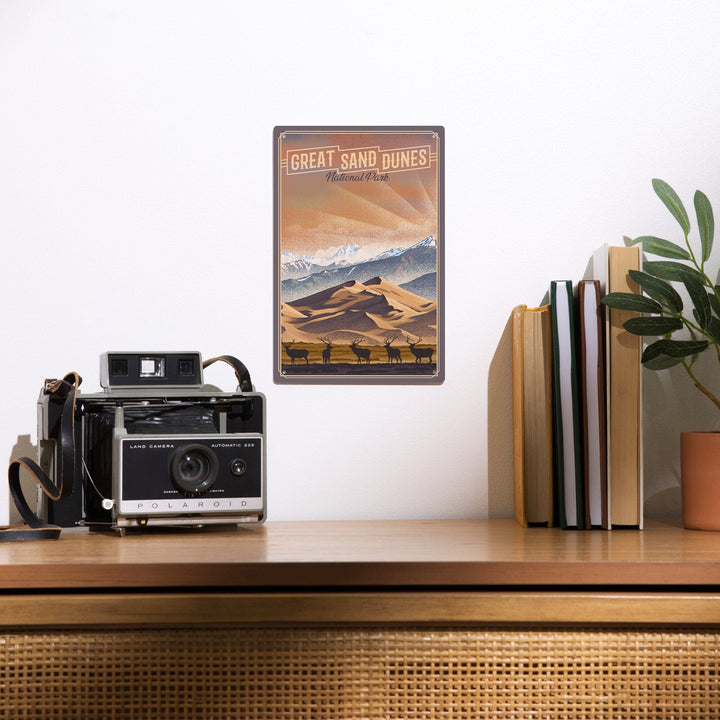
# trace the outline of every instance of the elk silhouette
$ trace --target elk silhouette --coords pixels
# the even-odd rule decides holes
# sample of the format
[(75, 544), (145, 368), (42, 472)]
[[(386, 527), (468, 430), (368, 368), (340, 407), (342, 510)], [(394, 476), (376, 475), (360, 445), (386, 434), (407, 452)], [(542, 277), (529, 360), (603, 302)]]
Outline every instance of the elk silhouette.
[(415, 342), (411, 342), (410, 337), (407, 335), (407, 341), (411, 351), (415, 358), (415, 363), (422, 363), (423, 358), (428, 358), (428, 363), (432, 363), (433, 348), (416, 348), (415, 346), (423, 341), (420, 336)]
[(396, 341), (396, 336), (391, 337), (393, 338), (389, 338), (384, 341), (384, 346), (387, 352), (388, 358), (388, 363), (396, 362), (401, 363), (401, 353), (399, 348), (390, 346), (395, 339)]
[(357, 363), (359, 364), (363, 362), (369, 363), (370, 357), (370, 349), (362, 347), (358, 347), (357, 343), (358, 344), (362, 338), (355, 338), (349, 347), (354, 353), (357, 357)]
[(295, 341), (293, 340), (287, 342), (282, 342), (285, 351), (289, 357), (292, 365), (294, 364), (296, 359), (300, 360), (304, 359), (307, 365), (309, 363), (308, 358), (308, 349), (294, 348), (291, 347)]
[(333, 347), (329, 338), (325, 337), (320, 337), (319, 340), (326, 345), (322, 352), (322, 360), (323, 364), (329, 364), (330, 362), (331, 350)]

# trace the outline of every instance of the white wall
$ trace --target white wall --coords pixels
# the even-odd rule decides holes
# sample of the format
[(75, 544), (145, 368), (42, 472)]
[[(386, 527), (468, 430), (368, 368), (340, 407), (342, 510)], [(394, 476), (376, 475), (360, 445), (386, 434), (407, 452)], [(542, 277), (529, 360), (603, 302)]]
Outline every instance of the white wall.
[[(70, 0), (66, 2), (4, 0), (0, 5), (0, 235), (3, 268), (0, 445), (4, 458), (35, 440), (35, 402), (43, 378), (77, 369), (88, 392), (98, 390), (98, 357), (103, 350), (188, 349), (238, 355), (250, 368), (256, 387), (268, 395), (269, 511), (271, 519), (476, 517), (511, 514), (508, 316), (515, 303), (539, 303), (551, 279), (580, 278), (594, 249), (602, 242), (620, 243), (622, 235), (675, 232), (650, 187), (651, 177), (663, 177), (688, 199), (698, 186), (720, 205), (719, 135), (720, 5), (708, 2), (456, 2), (394, 1), (271, 3)], [(446, 130), (446, 307), (447, 379), (441, 387), (273, 386), (272, 378), (272, 128), (277, 124), (443, 124)], [(685, 423), (714, 423), (713, 414), (685, 383), (658, 376), (646, 380), (647, 391), (669, 405), (661, 414), (651, 398), (647, 422), (648, 509), (678, 515), (676, 434)], [(231, 390), (231, 377), (213, 367), (207, 379)]]

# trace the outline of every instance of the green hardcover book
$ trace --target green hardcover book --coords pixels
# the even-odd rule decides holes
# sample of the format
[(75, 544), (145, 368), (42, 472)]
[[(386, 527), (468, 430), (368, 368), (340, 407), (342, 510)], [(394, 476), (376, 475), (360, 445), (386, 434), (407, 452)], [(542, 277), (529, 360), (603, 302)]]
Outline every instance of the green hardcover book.
[(553, 416), (556, 493), (556, 504), (560, 527), (584, 529), (586, 525), (585, 513), (582, 416), (580, 402), (580, 382), (576, 335), (575, 300), (572, 281), (552, 281), (550, 291), (553, 350)]

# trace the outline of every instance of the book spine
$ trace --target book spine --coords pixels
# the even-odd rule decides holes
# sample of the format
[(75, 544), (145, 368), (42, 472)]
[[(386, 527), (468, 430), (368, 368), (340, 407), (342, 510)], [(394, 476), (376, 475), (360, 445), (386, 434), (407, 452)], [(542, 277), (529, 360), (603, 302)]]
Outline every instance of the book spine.
[(556, 477), (556, 502), (561, 527), (585, 528), (584, 475), (583, 470), (579, 380), (577, 366), (577, 351), (575, 327), (575, 308), (572, 281), (552, 281), (550, 294), (552, 313), (554, 377), (553, 389)]
[[(608, 308), (608, 341), (609, 346), (607, 376), (608, 388), (608, 471), (610, 487), (610, 514), (612, 526), (642, 527), (642, 399), (641, 364), (642, 342), (640, 337), (629, 333), (623, 328), (623, 323), (638, 313)], [(612, 247), (608, 248), (608, 292), (627, 292), (639, 294), (640, 288), (628, 275), (630, 269), (640, 270), (640, 252), (638, 247)]]
[(526, 306), (521, 305), (514, 308), (512, 315), (512, 386), (513, 402), (512, 406), (513, 440), (513, 498), (515, 519), (523, 528), (528, 526), (525, 507), (525, 476), (524, 441), (524, 401), (523, 378), (523, 319)]

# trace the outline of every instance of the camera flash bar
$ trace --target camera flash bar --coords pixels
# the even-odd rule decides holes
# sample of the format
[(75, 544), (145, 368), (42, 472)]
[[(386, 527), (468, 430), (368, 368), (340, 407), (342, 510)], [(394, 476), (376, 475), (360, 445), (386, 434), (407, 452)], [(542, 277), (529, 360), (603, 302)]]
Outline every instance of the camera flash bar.
[(182, 387), (202, 385), (202, 359), (198, 352), (171, 352), (151, 353), (107, 352), (101, 356), (100, 379), (101, 386), (106, 389), (117, 388), (137, 388), (147, 386), (157, 386)]

